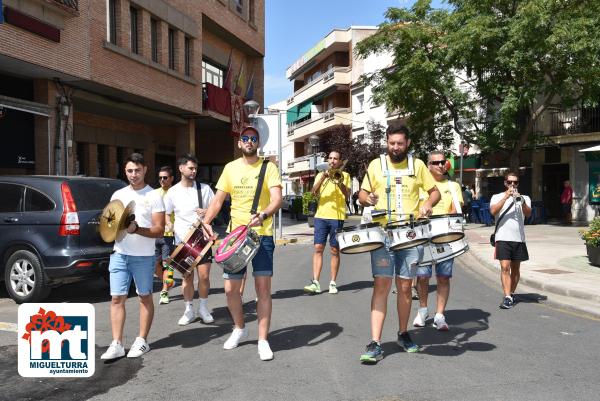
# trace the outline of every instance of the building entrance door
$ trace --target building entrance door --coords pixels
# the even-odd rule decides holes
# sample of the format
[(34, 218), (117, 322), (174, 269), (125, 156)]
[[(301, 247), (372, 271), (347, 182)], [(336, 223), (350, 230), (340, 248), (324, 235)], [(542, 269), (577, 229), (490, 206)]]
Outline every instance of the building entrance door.
[(561, 216), (560, 196), (564, 186), (564, 181), (569, 179), (569, 164), (548, 164), (543, 165), (542, 190), (542, 198), (545, 208), (547, 218), (560, 218)]

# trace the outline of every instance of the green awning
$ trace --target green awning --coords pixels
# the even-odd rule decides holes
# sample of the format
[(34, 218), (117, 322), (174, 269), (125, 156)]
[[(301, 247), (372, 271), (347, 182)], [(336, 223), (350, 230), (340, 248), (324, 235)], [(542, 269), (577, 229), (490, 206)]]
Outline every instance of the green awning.
[(298, 106), (293, 107), (287, 110), (287, 121), (288, 125), (295, 122), (310, 116), (311, 112), (312, 102), (308, 102)]

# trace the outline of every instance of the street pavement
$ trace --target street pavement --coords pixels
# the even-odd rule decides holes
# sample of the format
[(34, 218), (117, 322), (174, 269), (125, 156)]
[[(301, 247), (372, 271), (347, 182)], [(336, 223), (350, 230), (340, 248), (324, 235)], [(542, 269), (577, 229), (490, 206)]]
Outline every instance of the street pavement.
[[(24, 379), (17, 375), (15, 332), (0, 330), (0, 400), (42, 399), (47, 400), (174, 400), (501, 400), (597, 400), (600, 388), (597, 377), (600, 319), (550, 301), (554, 293), (525, 286), (518, 290), (520, 302), (511, 311), (497, 308), (501, 298), (499, 279), (493, 261), (483, 263), (485, 256), (478, 255), (477, 235), (484, 238), (490, 227), (467, 227), (471, 250), (457, 259), (446, 316), (451, 331), (440, 333), (429, 324), (423, 329), (410, 328), (413, 339), (424, 347), (420, 354), (405, 354), (395, 343), (398, 326), (393, 294), (388, 301), (388, 314), (382, 340), (385, 358), (374, 366), (361, 365), (357, 359), (370, 339), (369, 310), (372, 283), (368, 254), (343, 255), (338, 294), (304, 295), (302, 288), (311, 276), (312, 240), (305, 222), (298, 225), (287, 224), (281, 246), (276, 248), (273, 287), (273, 319), (269, 339), (276, 358), (268, 363), (259, 360), (256, 347), (257, 324), (252, 279), (247, 285), (245, 310), (250, 336), (235, 350), (226, 351), (221, 348), (231, 329), (231, 321), (225, 305), (220, 268), (214, 264), (211, 274), (212, 287), (209, 305), (213, 310), (215, 324), (207, 325), (198, 322), (182, 327), (175, 325), (183, 310), (180, 286), (172, 290), (172, 303), (156, 306), (155, 319), (149, 340), (152, 350), (141, 358), (118, 360), (108, 364), (97, 359), (96, 372), (92, 379)], [(91, 302), (96, 308), (96, 357), (102, 353), (110, 341), (108, 288), (102, 280), (62, 286), (53, 292), (48, 302)], [(128, 317), (125, 328), (125, 348), (132, 343), (137, 331), (138, 305), (133, 294), (127, 303)], [(4, 290), (0, 292), (0, 322), (16, 323), (17, 309)], [(544, 261), (532, 256), (531, 269), (545, 268), (566, 269), (562, 264), (533, 265)], [(328, 284), (329, 258), (326, 254), (321, 283), (324, 289)], [(554, 245), (547, 252), (561, 255), (556, 261), (572, 258)], [(527, 232), (531, 239), (530, 254), (536, 253), (536, 237), (528, 226)], [(430, 307), (435, 303), (435, 278), (430, 285)], [(551, 228), (539, 226), (539, 243)], [(418, 307), (415, 300), (410, 323)], [(157, 281), (155, 296), (157, 301), (159, 286)], [(563, 274), (570, 277), (578, 273)]]
[[(522, 263), (519, 288), (535, 289), (545, 297), (545, 302), (568, 309), (586, 313), (600, 318), (600, 268), (589, 264), (584, 241), (580, 237), (579, 232), (587, 227), (569, 226), (554, 224), (525, 225), (526, 239), (530, 260)], [(472, 223), (465, 226), (465, 232), (469, 247), (469, 252), (483, 269), (476, 271), (481, 275), (500, 282), (500, 267), (498, 261), (494, 259), (494, 249), (489, 243), (489, 238), (495, 227)], [(297, 241), (301, 243), (312, 243), (312, 229), (304, 222), (298, 222), (288, 218), (284, 213), (283, 224), (283, 241)], [(344, 226), (359, 224), (360, 216), (350, 216)]]

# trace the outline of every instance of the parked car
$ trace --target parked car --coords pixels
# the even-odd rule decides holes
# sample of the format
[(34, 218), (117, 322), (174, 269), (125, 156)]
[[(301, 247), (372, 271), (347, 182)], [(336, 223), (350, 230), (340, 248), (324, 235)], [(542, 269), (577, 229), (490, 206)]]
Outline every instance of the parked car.
[(293, 195), (284, 195), (282, 199), (282, 210), (285, 211), (289, 212), (292, 210), (292, 206), (295, 198), (301, 198), (301, 196), (292, 194)]
[(114, 192), (126, 185), (122, 180), (88, 177), (40, 176), (0, 176), (0, 271), (10, 297), (19, 303), (40, 301), (47, 297), (52, 287), (106, 274), (112, 245), (103, 242), (98, 232), (100, 214)]

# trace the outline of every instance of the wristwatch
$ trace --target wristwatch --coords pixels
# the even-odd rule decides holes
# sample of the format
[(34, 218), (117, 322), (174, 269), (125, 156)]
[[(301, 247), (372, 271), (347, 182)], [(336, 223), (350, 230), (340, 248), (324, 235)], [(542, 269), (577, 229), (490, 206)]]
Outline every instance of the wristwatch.
[(261, 213), (260, 212), (260, 216), (263, 222), (264, 221), (268, 218), (268, 217), (267, 213), (263, 213), (265, 212)]

